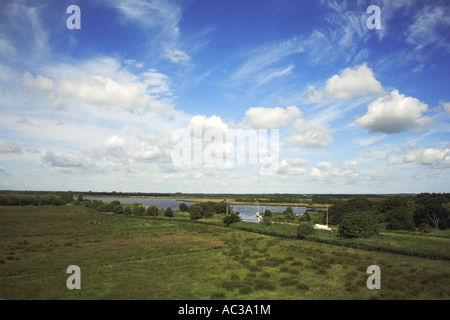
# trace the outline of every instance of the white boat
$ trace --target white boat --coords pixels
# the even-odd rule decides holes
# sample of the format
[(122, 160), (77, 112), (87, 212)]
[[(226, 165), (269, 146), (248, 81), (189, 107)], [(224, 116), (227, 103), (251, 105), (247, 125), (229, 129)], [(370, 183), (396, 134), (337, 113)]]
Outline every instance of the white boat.
[(258, 212), (260, 211), (259, 208), (259, 203), (258, 205), (258, 209), (255, 215), (258, 220), (259, 220), (259, 219), (261, 216), (262, 215)]
[(313, 228), (321, 230), (326, 230), (331, 231), (331, 229), (326, 225), (315, 224), (315, 227)]
[(324, 230), (331, 231), (331, 228), (328, 227), (328, 205), (327, 207), (326, 224), (326, 225), (315, 224), (315, 229)]

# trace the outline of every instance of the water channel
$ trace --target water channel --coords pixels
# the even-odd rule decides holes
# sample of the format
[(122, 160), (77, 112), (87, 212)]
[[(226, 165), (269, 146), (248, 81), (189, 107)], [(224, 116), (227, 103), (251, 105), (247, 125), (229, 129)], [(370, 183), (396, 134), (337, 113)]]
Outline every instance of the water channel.
[[(138, 203), (143, 204), (147, 207), (153, 205), (160, 209), (166, 209), (170, 206), (172, 210), (178, 210), (180, 204), (184, 203), (190, 206), (194, 204), (196, 199), (156, 198), (143, 198), (121, 197), (85, 197), (86, 199), (95, 200), (100, 200), (109, 203), (116, 200), (123, 204), (129, 204)], [(231, 204), (231, 210), (234, 211), (239, 212), (240, 217), (249, 222), (259, 222), (255, 215), (258, 212), (263, 213), (264, 209), (269, 210), (272, 212), (283, 212), (288, 206), (254, 205)], [(306, 211), (307, 207), (291, 206), (296, 215), (301, 215)]]

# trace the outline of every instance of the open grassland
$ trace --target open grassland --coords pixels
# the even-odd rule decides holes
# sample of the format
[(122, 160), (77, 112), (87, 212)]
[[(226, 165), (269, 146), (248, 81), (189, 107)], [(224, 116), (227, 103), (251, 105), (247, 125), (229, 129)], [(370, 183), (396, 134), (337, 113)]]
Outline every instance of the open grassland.
[[(73, 206), (25, 206), (21, 207), (0, 207), (0, 298), (5, 299), (247, 299), (426, 299), (448, 299), (450, 295), (450, 261), (443, 259), (429, 259), (385, 252), (371, 251), (246, 231), (240, 229), (171, 218), (137, 217), (100, 213)], [(366, 268), (371, 265), (378, 265), (381, 270), (381, 290), (368, 290)], [(69, 290), (65, 284), (69, 275), (65, 271), (72, 264), (81, 268), (81, 290)], [(436, 245), (430, 238), (415, 236), (414, 241), (425, 243), (425, 250)], [(448, 246), (448, 238), (436, 237), (438, 246)], [(387, 234), (394, 247), (399, 234)]]
[[(431, 234), (426, 234), (419, 232), (401, 232), (403, 231), (390, 232), (382, 231), (379, 235), (366, 238), (351, 239), (339, 238), (337, 235), (337, 226), (333, 226), (331, 232), (323, 231), (317, 231), (312, 235), (306, 237), (306, 240), (368, 251), (375, 251), (413, 256), (432, 259), (446, 260), (450, 261), (450, 230), (442, 231), (433, 230)], [(279, 237), (293, 239), (297, 238), (297, 224), (293, 223), (268, 225), (248, 223), (246, 224), (233, 224), (232, 227), (237, 229)]]

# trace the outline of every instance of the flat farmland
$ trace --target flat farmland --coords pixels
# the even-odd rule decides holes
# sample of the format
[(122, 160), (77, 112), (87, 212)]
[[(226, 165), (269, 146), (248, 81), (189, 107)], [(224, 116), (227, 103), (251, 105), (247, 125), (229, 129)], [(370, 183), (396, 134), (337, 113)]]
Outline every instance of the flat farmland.
[[(435, 260), (383, 252), (370, 251), (260, 234), (234, 228), (185, 220), (157, 217), (139, 217), (100, 213), (76, 206), (2, 206), (0, 212), (0, 298), (13, 300), (84, 299), (194, 300), (225, 299), (253, 300), (382, 299), (448, 299), (450, 295), (450, 262), (446, 260)], [(368, 290), (366, 283), (369, 276), (366, 272), (369, 265), (379, 265), (381, 272), (381, 290)], [(81, 273), (81, 289), (68, 289), (66, 282), (71, 275), (67, 273), (67, 268), (72, 265), (79, 266)]]

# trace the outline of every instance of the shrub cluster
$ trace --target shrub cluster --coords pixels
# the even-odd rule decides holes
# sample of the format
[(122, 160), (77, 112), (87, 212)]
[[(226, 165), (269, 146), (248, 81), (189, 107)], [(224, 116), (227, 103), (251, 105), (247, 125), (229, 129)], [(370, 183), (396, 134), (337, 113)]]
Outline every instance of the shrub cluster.
[(240, 222), (241, 220), (241, 219), (238, 214), (232, 214), (225, 216), (225, 218), (223, 220), (224, 224), (227, 226), (231, 225), (233, 223)]
[(404, 195), (399, 195), (393, 196), (381, 201), (374, 201), (364, 198), (356, 198), (345, 201), (339, 200), (329, 208), (329, 223), (332, 225), (340, 225), (343, 220), (350, 214), (354, 212), (360, 212), (371, 213), (381, 223), (385, 224), (386, 229), (393, 230), (403, 230), (410, 231), (420, 227), (420, 230), (426, 230), (422, 225), (427, 225), (436, 229), (446, 229), (450, 227), (450, 193), (423, 193), (412, 196)]
[(297, 235), (299, 239), (305, 239), (306, 237), (315, 233), (315, 231), (314, 227), (310, 224), (306, 222), (300, 222), (297, 229)]
[(0, 206), (26, 206), (30, 205), (35, 206), (50, 205), (59, 206), (64, 205), (68, 203), (67, 199), (64, 197), (54, 195), (36, 196), (24, 196), (6, 195), (8, 196), (2, 195), (4, 196), (0, 196)]
[(370, 213), (360, 212), (354, 212), (349, 214), (343, 219), (339, 225), (338, 236), (346, 238), (354, 238), (367, 237), (378, 234), (379, 231), (378, 226), (378, 221)]

